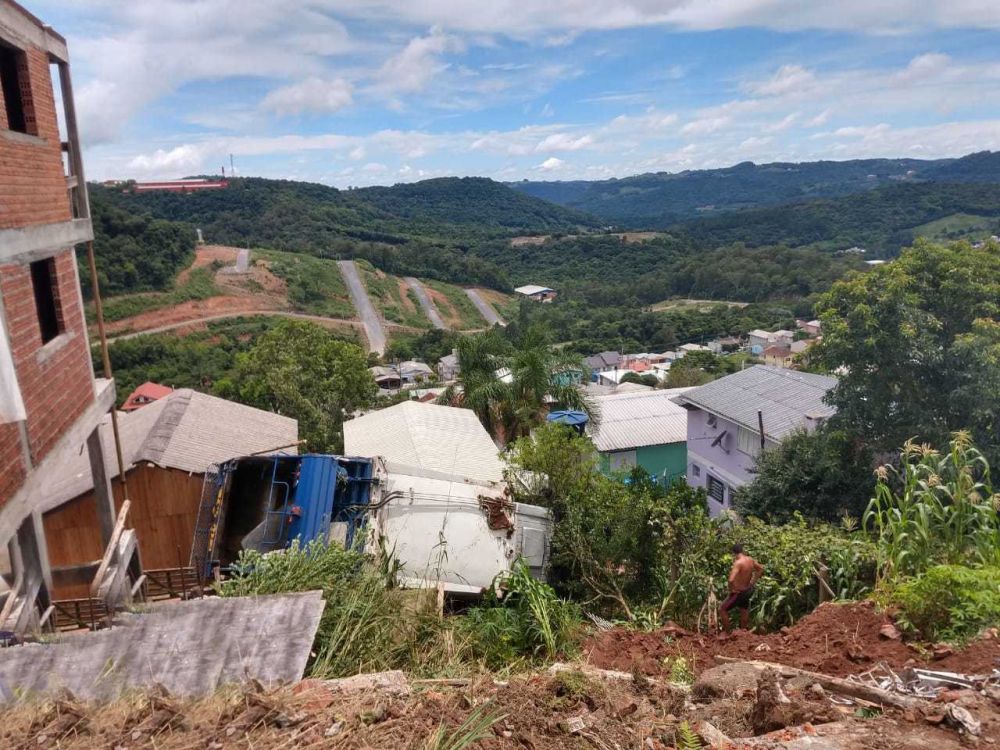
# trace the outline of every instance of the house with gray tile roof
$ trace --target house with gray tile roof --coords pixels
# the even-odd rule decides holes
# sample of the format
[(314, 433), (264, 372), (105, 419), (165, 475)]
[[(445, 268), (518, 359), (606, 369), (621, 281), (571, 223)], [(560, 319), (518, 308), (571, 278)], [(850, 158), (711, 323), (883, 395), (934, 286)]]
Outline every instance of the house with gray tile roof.
[(825, 401), (825, 396), (837, 383), (836, 378), (775, 367), (758, 365), (684, 392), (673, 400), (688, 410), (687, 429), (687, 480), (691, 486), (704, 487), (709, 495), (711, 509), (715, 514), (730, 506), (737, 489), (752, 480), (755, 462), (760, 452), (777, 445), (787, 436), (799, 430), (812, 431), (836, 412)]

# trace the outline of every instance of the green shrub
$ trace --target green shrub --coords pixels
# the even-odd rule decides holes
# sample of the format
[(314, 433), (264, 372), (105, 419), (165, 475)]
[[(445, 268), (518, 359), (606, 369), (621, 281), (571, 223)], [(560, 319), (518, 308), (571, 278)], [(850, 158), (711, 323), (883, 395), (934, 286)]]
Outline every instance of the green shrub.
[(510, 573), (501, 578), (502, 596), (488, 592), (482, 606), (470, 609), (458, 625), (460, 633), (466, 637), (473, 656), (481, 660), (492, 669), (510, 668), (519, 662), (550, 659), (571, 654), (575, 651), (582, 617), (577, 605), (558, 598), (552, 588), (545, 583), (533, 578), (523, 562), (518, 562)]
[(921, 575), (900, 585), (893, 594), (893, 600), (900, 608), (899, 622), (908, 629), (919, 631), (926, 639), (956, 642), (966, 641), (986, 628), (1000, 625), (1000, 567), (971, 568), (959, 565), (939, 565), (931, 568)]

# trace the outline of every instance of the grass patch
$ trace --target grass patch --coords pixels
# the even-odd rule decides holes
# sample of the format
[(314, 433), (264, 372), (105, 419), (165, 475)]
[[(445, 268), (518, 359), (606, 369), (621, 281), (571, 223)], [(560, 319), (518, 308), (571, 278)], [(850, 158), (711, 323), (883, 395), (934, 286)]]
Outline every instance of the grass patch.
[(418, 303), (412, 290), (408, 290), (405, 301), (400, 291), (400, 281), (398, 277), (382, 273), (366, 261), (356, 260), (356, 266), (374, 306), (379, 309), (386, 321), (409, 327), (426, 329), (431, 325)]
[(503, 579), (504, 598), (492, 597), (481, 606), (470, 609), (468, 615), (443, 618), (437, 615), (435, 591), (396, 590), (393, 562), (383, 555), (377, 557), (314, 541), (303, 548), (295, 544), (285, 551), (265, 555), (252, 551), (242, 551), (231, 578), (218, 586), (220, 596), (251, 596), (322, 589), (326, 604), (316, 636), (309, 674), (324, 679), (399, 668), (421, 676), (451, 676), (481, 672), (486, 665), (509, 673), (519, 666), (541, 663), (575, 652), (581, 621), (577, 606), (559, 599), (548, 585), (532, 578), (522, 565)]
[[(220, 293), (214, 282), (214, 274), (217, 269), (216, 264), (192, 270), (185, 281), (169, 291), (144, 293), (109, 298), (103, 301), (104, 318), (106, 322), (112, 322), (132, 317), (150, 311), (172, 306), (188, 301), (201, 300), (216, 296)], [(96, 314), (93, 302), (87, 305), (87, 320), (92, 323), (96, 321)]]
[(289, 302), (296, 311), (332, 318), (351, 319), (355, 317), (355, 311), (351, 303), (346, 285), (335, 261), (301, 254), (267, 250), (254, 250), (254, 257), (268, 262), (270, 271), (286, 283)]
[[(481, 328), (486, 327), (486, 322), (462, 288), (435, 280), (422, 280), (426, 286), (444, 295), (454, 312), (454, 318), (453, 323), (457, 323), (456, 327), (461, 330)], [(438, 310), (444, 315), (445, 310)]]
[(962, 239), (985, 239), (995, 232), (1000, 231), (1000, 220), (994, 217), (979, 216), (965, 213), (956, 213), (918, 226), (913, 229), (914, 236), (924, 237), (933, 241), (944, 241)]

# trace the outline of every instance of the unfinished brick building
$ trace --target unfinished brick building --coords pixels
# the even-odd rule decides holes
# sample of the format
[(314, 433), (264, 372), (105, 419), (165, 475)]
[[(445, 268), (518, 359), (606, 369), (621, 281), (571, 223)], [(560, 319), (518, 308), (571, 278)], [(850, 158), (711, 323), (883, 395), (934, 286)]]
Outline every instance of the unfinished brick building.
[[(114, 382), (94, 378), (74, 248), (93, 237), (81, 159), (65, 39), (14, 2), (0, 0), (0, 361), (0, 548), (5, 585), (0, 584), (0, 630), (36, 627), (51, 611), (49, 597), (54, 585), (40, 518), (53, 502), (52, 487), (70, 456), (89, 451), (91, 472), (102, 501), (97, 504), (103, 536), (110, 540), (115, 518), (98, 424), (115, 402)], [(57, 571), (71, 579), (93, 576), (93, 569)], [(57, 98), (63, 111), (57, 114)]]

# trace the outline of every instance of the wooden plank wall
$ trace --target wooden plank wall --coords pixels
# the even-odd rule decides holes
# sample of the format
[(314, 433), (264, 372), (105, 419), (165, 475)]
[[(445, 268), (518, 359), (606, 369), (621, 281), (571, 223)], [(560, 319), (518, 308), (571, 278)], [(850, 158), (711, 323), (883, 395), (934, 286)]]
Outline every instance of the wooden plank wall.
[[(127, 474), (131, 510), (128, 525), (136, 530), (143, 567), (153, 569), (187, 566), (200, 500), (203, 478), (200, 474), (190, 475), (186, 472), (143, 464)], [(45, 514), (43, 520), (51, 567), (71, 566), (99, 559), (103, 554), (94, 496), (91, 491)], [(59, 586), (55, 592), (56, 598), (86, 597), (87, 586)], [(117, 509), (124, 498), (120, 482), (114, 479), (113, 486)]]

